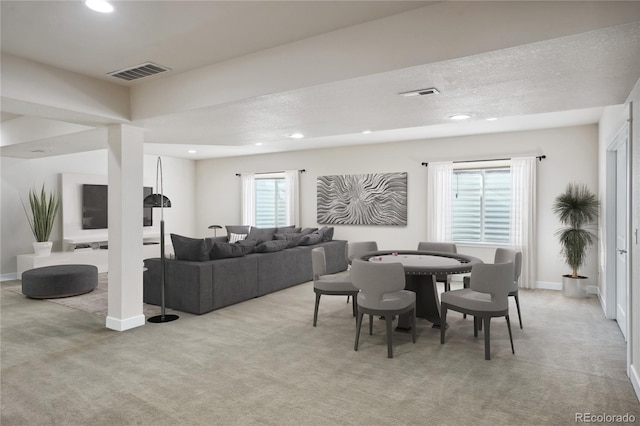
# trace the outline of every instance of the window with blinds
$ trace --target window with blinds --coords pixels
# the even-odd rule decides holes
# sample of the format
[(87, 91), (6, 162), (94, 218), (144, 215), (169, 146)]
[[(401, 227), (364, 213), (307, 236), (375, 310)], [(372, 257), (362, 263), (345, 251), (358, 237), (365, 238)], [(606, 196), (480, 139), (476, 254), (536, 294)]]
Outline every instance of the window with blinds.
[(453, 179), (452, 222), (452, 237), (455, 242), (509, 243), (511, 187), (510, 189), (510, 168), (495, 168), (492, 169), (454, 170)]
[(282, 178), (256, 178), (255, 183), (255, 218), (257, 227), (274, 227), (286, 225), (286, 207), (285, 180), (283, 176)]

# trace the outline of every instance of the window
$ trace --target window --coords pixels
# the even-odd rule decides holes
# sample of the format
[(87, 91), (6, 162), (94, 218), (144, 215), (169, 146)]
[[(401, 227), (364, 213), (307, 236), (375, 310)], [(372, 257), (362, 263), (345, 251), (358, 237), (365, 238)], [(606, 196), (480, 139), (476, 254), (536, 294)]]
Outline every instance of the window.
[(452, 186), (453, 195), (452, 200), (452, 237), (455, 242), (509, 243), (510, 235), (510, 219), (511, 181), (509, 168), (465, 169), (454, 170)]
[(278, 178), (255, 178), (255, 226), (260, 227), (270, 227), (285, 226), (287, 221), (286, 214), (286, 199), (285, 180), (283, 176)]

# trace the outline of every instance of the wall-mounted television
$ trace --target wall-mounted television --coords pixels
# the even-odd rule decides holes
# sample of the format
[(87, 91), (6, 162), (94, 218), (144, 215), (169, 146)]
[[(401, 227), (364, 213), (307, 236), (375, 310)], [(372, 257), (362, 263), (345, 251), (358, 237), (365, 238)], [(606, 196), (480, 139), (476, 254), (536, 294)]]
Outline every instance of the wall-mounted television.
[[(108, 185), (86, 184), (82, 184), (82, 229), (108, 229)], [(141, 198), (141, 207), (143, 215), (143, 226), (153, 226), (152, 208), (146, 208), (142, 207), (143, 202)], [(152, 193), (152, 187), (143, 187), (143, 198)]]

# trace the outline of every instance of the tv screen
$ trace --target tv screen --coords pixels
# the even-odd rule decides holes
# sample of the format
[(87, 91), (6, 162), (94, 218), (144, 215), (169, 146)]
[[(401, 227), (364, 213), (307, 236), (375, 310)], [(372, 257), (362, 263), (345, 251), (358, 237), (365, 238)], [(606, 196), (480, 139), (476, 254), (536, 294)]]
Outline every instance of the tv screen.
[[(83, 184), (82, 193), (82, 229), (108, 229), (108, 185)], [(153, 226), (152, 208), (146, 208), (142, 207), (143, 213), (143, 226)], [(143, 198), (152, 193), (152, 187), (143, 187)]]

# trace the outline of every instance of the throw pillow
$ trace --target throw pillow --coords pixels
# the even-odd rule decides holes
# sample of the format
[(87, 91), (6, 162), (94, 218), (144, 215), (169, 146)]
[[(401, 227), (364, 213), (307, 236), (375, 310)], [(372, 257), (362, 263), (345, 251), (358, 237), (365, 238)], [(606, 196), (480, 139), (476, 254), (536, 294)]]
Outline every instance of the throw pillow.
[(229, 240), (228, 242), (232, 244), (242, 240), (246, 239), (246, 238), (248, 234), (239, 234), (235, 233), (231, 232), (233, 233), (229, 233)]
[(323, 226), (319, 231), (322, 235), (322, 240), (323, 242), (330, 241), (333, 239), (334, 229), (333, 227)]
[(283, 234), (278, 233), (274, 234), (274, 239), (279, 240), (284, 240), (288, 241), (288, 245), (287, 248), (290, 248), (298, 246), (302, 237), (303, 237), (303, 234), (299, 233), (285, 233)]
[(229, 225), (225, 226), (227, 234), (228, 236), (232, 233), (239, 234), (248, 234), (250, 230), (250, 226), (248, 225)]
[(305, 228), (300, 232), (304, 235), (307, 235), (312, 233), (318, 230), (318, 228)]
[(240, 246), (243, 251), (244, 255), (250, 254), (254, 251), (255, 247), (258, 243), (258, 241), (245, 239), (246, 240), (241, 240), (234, 244)]
[(244, 252), (241, 246), (235, 244), (220, 242), (215, 242), (209, 254), (210, 260), (244, 256)]
[(313, 234), (304, 235), (301, 239), (299, 245), (304, 246), (308, 245), (312, 245), (320, 243), (322, 240), (322, 234), (316, 233), (311, 233)]
[(272, 240), (273, 238), (273, 234), (276, 232), (277, 228), (260, 228), (252, 227), (246, 239), (251, 240), (255, 240), (259, 242), (259, 243)]
[(279, 227), (277, 228), (276, 232), (277, 234), (294, 233), (299, 233), (301, 229), (302, 228), (297, 228), (293, 225), (289, 225), (291, 226)]
[(256, 246), (254, 250), (255, 253), (263, 253), (274, 252), (283, 250), (287, 247), (289, 242), (286, 240), (272, 240), (270, 241), (266, 241)]
[(175, 234), (170, 234), (176, 259), (180, 260), (195, 261), (204, 261), (209, 260), (209, 246), (204, 239), (196, 239), (182, 236)]

